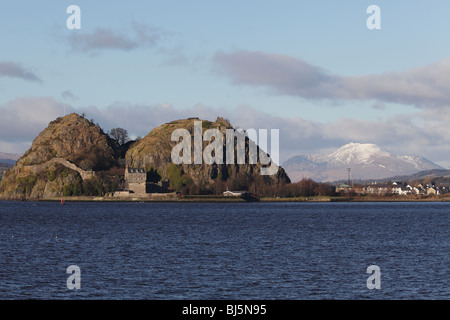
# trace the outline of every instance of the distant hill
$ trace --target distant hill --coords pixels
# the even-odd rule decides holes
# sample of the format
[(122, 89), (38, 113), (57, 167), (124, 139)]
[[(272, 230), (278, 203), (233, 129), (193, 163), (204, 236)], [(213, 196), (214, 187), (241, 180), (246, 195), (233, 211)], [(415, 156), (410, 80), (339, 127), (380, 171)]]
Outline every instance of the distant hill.
[(7, 164), (14, 165), (16, 162), (16, 160), (6, 159), (4, 159), (0, 158), (0, 163), (3, 164)]
[(405, 176), (426, 170), (443, 169), (442, 167), (423, 157), (415, 155), (395, 155), (385, 150), (374, 144), (350, 143), (327, 155), (314, 154), (294, 156), (282, 164), (292, 181), (298, 181), (304, 178), (309, 178), (319, 182), (329, 182), (348, 179), (348, 168), (351, 168), (351, 179), (356, 180), (379, 179), (397, 176)]
[(21, 156), (21, 154), (11, 153), (6, 153), (0, 152), (0, 163), (3, 163), (10, 164), (14, 165), (16, 162)]
[[(410, 175), (406, 175), (394, 176), (384, 178), (376, 179), (364, 179), (352, 180), (354, 183), (363, 185), (367, 183), (380, 183), (397, 181), (406, 182), (411, 181), (415, 181), (434, 180), (440, 181), (443, 180), (448, 180), (450, 183), (450, 170), (444, 169), (434, 169), (432, 170), (427, 170), (418, 172)], [(347, 182), (347, 179), (343, 179), (339, 181), (334, 181), (334, 184), (345, 183)]]

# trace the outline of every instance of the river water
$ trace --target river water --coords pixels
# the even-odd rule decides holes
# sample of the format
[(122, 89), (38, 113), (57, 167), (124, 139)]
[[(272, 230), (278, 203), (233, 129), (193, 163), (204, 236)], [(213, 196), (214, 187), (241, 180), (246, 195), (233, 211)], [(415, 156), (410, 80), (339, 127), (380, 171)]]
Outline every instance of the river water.
[[(52, 202), (0, 202), (0, 299), (148, 299), (155, 300), (214, 299), (274, 299), (278, 300), (345, 299), (449, 299), (450, 234), (449, 229), (450, 204), (446, 203), (135, 203), (117, 203), (69, 202), (64, 205)], [(370, 282), (379, 284), (379, 289), (368, 289), (368, 277), (374, 277)], [(378, 274), (367, 272), (367, 267), (375, 265), (381, 270)], [(67, 273), (67, 267), (76, 265), (80, 273)], [(73, 285), (79, 283), (80, 289), (68, 289), (68, 277)]]

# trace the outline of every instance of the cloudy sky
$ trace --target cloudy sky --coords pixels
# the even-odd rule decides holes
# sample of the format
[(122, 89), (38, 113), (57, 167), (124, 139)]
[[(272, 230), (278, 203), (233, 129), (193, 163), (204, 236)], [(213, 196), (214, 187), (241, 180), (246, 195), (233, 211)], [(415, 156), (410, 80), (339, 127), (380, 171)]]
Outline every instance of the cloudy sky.
[[(32, 1), (15, 0), (3, 3), (0, 13), (0, 152), (24, 153), (35, 137), (51, 120), (70, 112), (85, 113), (86, 117), (100, 124), (105, 131), (118, 126), (127, 129), (132, 136), (144, 136), (159, 124), (186, 117), (198, 117), (209, 120), (222, 116), (228, 118), (235, 127), (280, 130), (280, 161), (298, 154), (330, 152), (349, 142), (375, 143), (394, 154), (419, 154), (445, 167), (450, 167), (450, 32), (450, 2), (437, 0), (401, 1), (328, 0), (318, 1), (249, 1), (222, 0), (108, 1), (93, 0), (57, 1), (46, 0)], [(81, 8), (81, 30), (69, 30), (65, 24), (69, 16), (65, 11), (73, 3)], [(381, 10), (381, 30), (368, 30), (366, 22), (370, 15), (366, 11), (370, 4), (377, 4)]]

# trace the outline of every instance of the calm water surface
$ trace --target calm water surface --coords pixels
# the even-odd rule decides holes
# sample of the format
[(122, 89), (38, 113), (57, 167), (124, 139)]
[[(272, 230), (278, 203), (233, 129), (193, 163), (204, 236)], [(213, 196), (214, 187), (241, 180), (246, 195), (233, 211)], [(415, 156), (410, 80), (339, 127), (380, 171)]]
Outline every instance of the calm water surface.
[[(68, 203), (62, 207), (59, 203), (31, 202), (0, 202), (0, 299), (255, 299), (449, 299), (450, 234), (449, 229), (450, 204), (444, 203), (161, 203)], [(65, 284), (69, 275), (65, 271), (72, 264), (81, 268), (81, 290), (69, 290)], [(366, 271), (371, 264), (381, 268), (381, 290), (368, 290), (366, 283), (369, 276)]]

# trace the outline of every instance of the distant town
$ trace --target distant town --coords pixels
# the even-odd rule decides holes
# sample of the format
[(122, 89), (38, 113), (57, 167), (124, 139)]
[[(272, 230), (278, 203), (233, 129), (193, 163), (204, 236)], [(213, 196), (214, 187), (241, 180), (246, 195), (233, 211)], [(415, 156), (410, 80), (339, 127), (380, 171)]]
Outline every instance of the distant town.
[(374, 182), (363, 186), (361, 185), (355, 185), (341, 184), (336, 187), (336, 192), (345, 193), (352, 193), (362, 195), (405, 195), (403, 196), (412, 195), (441, 195), (450, 193), (450, 183), (442, 183), (436, 184), (432, 182), (425, 184), (420, 183), (412, 185), (406, 182), (398, 181), (393, 181), (395, 182), (381, 183)]

